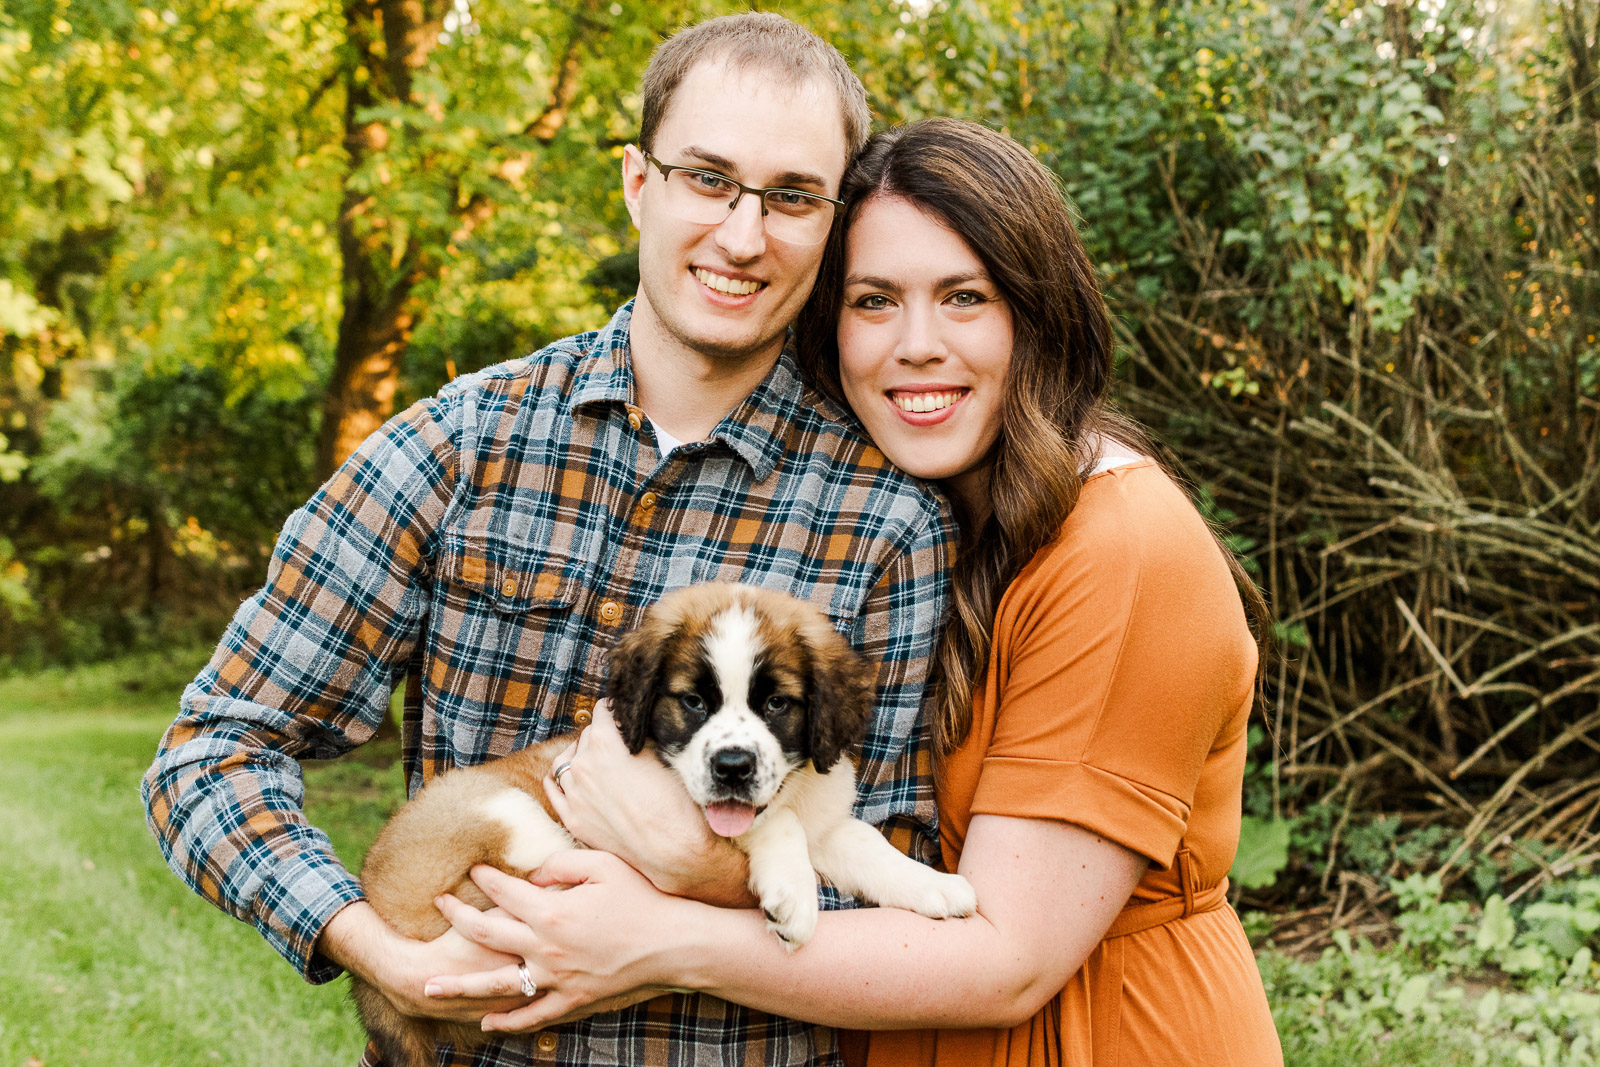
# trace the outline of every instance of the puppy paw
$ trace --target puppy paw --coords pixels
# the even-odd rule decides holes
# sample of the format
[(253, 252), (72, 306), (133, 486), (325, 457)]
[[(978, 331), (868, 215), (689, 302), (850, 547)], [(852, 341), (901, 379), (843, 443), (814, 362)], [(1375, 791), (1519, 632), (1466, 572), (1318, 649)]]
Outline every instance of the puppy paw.
[(776, 935), (787, 950), (791, 951), (807, 943), (814, 934), (818, 917), (818, 904), (814, 885), (809, 887), (797, 885), (785, 887), (763, 894), (761, 902), (768, 929)]
[(905, 906), (919, 914), (935, 919), (968, 917), (976, 911), (976, 894), (970, 883), (963, 876), (929, 871), (924, 883), (916, 888)]

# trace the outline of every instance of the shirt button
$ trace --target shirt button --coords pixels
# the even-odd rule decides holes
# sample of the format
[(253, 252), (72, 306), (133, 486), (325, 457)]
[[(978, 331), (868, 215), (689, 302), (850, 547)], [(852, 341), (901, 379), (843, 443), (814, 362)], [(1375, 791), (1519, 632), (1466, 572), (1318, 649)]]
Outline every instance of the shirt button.
[(540, 1051), (548, 1053), (555, 1051), (558, 1044), (558, 1039), (556, 1035), (552, 1033), (546, 1032), (540, 1034), (537, 1040), (537, 1045)]
[(656, 506), (658, 499), (657, 495), (652, 492), (643, 495), (640, 500), (640, 508), (646, 510), (652, 509)]
[(633, 430), (639, 430), (642, 425), (642, 420), (640, 415), (636, 412), (630, 412), (628, 416), (628, 423)]
[(513, 579), (508, 578), (502, 583), (501, 588), (502, 595), (509, 597), (515, 595), (518, 587), (517, 582)]
[(574, 717), (574, 724), (580, 728), (587, 727), (592, 721), (592, 712), (588, 711), (578, 711)]
[(615, 624), (619, 619), (621, 615), (621, 606), (614, 601), (610, 600), (603, 602), (599, 610), (600, 617), (602, 621), (608, 624)]

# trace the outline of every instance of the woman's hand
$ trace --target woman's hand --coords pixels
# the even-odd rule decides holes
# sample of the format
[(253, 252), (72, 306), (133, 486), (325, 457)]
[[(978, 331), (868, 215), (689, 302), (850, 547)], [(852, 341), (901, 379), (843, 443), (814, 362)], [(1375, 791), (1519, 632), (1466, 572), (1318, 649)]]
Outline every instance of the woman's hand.
[(546, 778), (545, 791), (565, 828), (588, 847), (621, 857), (665, 892), (727, 906), (748, 906), (755, 901), (747, 889), (748, 869), (743, 852), (711, 831), (699, 806), (689, 797), (678, 777), (650, 753), (630, 754), (604, 701), (595, 706), (593, 721), (574, 746), (555, 758), (553, 768), (570, 761), (559, 782)]
[[(473, 868), (472, 878), (497, 906), (484, 913), (446, 894), (437, 904), (458, 934), (478, 947), (527, 961), (529, 973), (540, 989), (537, 999), (513, 1010), (501, 1009), (482, 1018), (484, 1030), (522, 1033), (603, 1011), (615, 1010), (664, 993), (673, 977), (670, 963), (680, 936), (695, 924), (694, 914), (712, 910), (659, 892), (641, 875), (614, 856), (592, 851), (558, 852), (526, 882), (487, 866)], [(472, 974), (442, 975), (426, 983), (430, 998), (478, 1004), (518, 987), (521, 978), (515, 964)]]

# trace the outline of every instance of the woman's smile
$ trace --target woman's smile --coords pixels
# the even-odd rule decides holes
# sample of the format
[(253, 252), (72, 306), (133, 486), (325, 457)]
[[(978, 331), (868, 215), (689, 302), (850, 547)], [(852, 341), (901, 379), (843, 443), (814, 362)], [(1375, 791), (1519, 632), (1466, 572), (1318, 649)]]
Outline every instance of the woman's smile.
[(970, 393), (970, 389), (960, 388), (931, 387), (919, 388), (892, 389), (886, 392), (886, 397), (898, 410), (902, 419), (913, 426), (931, 426), (939, 424), (954, 414), (958, 405)]

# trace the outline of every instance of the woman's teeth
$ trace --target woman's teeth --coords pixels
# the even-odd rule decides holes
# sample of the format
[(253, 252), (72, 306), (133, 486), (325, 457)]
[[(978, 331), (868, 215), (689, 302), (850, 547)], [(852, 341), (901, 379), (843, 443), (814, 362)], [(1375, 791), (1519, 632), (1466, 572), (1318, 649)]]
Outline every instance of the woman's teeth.
[(901, 410), (914, 413), (924, 413), (944, 409), (956, 403), (964, 394), (965, 390), (927, 393), (891, 393), (891, 399)]
[(739, 280), (730, 278), (701, 269), (695, 269), (694, 274), (701, 283), (717, 291), (732, 295), (747, 295), (762, 289), (765, 283), (752, 280)]

